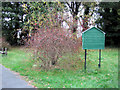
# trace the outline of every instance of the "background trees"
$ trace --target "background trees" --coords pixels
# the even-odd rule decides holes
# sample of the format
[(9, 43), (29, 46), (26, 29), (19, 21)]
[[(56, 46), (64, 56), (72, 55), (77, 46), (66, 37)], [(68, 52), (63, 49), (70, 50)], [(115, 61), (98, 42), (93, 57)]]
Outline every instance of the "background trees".
[[(69, 26), (69, 28), (73, 34), (77, 32), (78, 24), (77, 26), (78, 22), (79, 21), (82, 28), (81, 31), (83, 31), (90, 27), (89, 26), (90, 18), (93, 17), (94, 17), (93, 14), (97, 13), (95, 16), (99, 16), (100, 14), (100, 18), (97, 19), (96, 23), (99, 28), (106, 32), (106, 45), (116, 45), (118, 44), (120, 27), (120, 10), (119, 5), (120, 7), (120, 2), (100, 2), (98, 6), (97, 6), (96, 2), (92, 3), (86, 2), (74, 2), (76, 1), (72, 2), (59, 3), (55, 2), (33, 2), (29, 3), (29, 2), (24, 3), (20, 2), (2, 2), (2, 24), (3, 36), (5, 36), (7, 41), (12, 45), (17, 44), (17, 33), (16, 35), (17, 29), (23, 28), (25, 30), (21, 32), (27, 34), (29, 31), (29, 34), (32, 33), (32, 29), (33, 31), (35, 30), (35, 26), (39, 27), (46, 23), (47, 21), (49, 16), (52, 15), (51, 21), (53, 17), (56, 18), (57, 21), (60, 25), (64, 20)], [(74, 19), (69, 22), (65, 19), (63, 19), (63, 13), (67, 13), (65, 12), (70, 11), (71, 14), (73, 18)], [(51, 12), (54, 10), (55, 11), (59, 11), (59, 13), (53, 12), (55, 13)], [(83, 15), (78, 14), (81, 12), (85, 12), (84, 13)], [(95, 7), (98, 7), (98, 11), (97, 9), (95, 13)], [(48, 21), (50, 24), (51, 22)], [(84, 10), (84, 11), (81, 10), (85, 9)], [(22, 18), (25, 17), (25, 19)], [(25, 27), (22, 26), (25, 25)], [(67, 11), (66, 9), (67, 7)], [(55, 21), (54, 23), (56, 23)]]
[(119, 35), (120, 31), (120, 2), (100, 2), (99, 7), (98, 13), (100, 14), (101, 18), (100, 18), (95, 22), (99, 25), (97, 26), (102, 29), (102, 30), (106, 32), (106, 45), (110, 46), (111, 45), (118, 45), (119, 41), (120, 33)]

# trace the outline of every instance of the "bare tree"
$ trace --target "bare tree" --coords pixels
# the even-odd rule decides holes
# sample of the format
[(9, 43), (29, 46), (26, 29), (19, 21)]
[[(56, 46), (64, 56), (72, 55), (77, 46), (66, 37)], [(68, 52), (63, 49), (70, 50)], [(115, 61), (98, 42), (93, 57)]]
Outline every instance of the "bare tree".
[(68, 6), (73, 17), (73, 24), (72, 29), (72, 33), (76, 33), (78, 25), (77, 27), (77, 20), (78, 20), (77, 16), (79, 12), (79, 8), (81, 4), (81, 2), (69, 2), (71, 3), (67, 2), (66, 3)]

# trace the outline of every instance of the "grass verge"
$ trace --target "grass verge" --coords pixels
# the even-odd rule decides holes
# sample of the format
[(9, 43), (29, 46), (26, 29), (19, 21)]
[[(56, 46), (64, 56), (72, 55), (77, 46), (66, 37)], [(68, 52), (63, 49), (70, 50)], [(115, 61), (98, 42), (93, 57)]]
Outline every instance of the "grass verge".
[[(27, 53), (23, 50), (25, 49), (18, 48), (14, 48), (9, 51), (7, 56), (0, 57), (1, 59), (2, 57), (2, 65), (3, 65), (8, 68), (9, 68), (14, 71), (20, 73), (20, 75), (24, 76), (26, 80), (26, 81), (30, 81), (32, 84), (33, 85), (39, 88), (118, 88), (118, 49), (116, 48), (107, 48), (103, 50), (102, 49), (101, 67), (99, 70), (98, 65), (98, 61), (99, 63), (98, 56), (98, 50), (88, 50), (87, 53), (87, 69), (88, 70), (84, 71), (84, 50), (81, 50), (81, 53), (74, 56), (73, 58), (80, 57), (80, 63), (79, 60), (75, 64), (81, 68), (66, 70), (68, 69), (54, 69), (47, 71), (36, 69), (33, 68), (34, 64), (34, 62), (30, 56), (30, 53)], [(62, 60), (62, 65), (65, 66), (66, 64), (66, 60)]]

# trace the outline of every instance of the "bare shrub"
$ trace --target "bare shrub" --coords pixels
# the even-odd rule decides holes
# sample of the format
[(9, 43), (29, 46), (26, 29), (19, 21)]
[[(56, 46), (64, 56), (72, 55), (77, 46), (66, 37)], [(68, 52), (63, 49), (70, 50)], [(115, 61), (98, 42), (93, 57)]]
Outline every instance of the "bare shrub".
[[(71, 29), (68, 30), (62, 27), (62, 23), (64, 22), (66, 18), (63, 18), (64, 15), (63, 14), (64, 11), (63, 6), (65, 6), (59, 3), (53, 3), (52, 6), (48, 4), (47, 3), (45, 7), (52, 7), (52, 9), (48, 8), (43, 8), (47, 11), (49, 12), (45, 13), (44, 11), (42, 15), (37, 14), (34, 12), (29, 12), (31, 13), (31, 17), (28, 23), (30, 23), (29, 32), (29, 33), (31, 37), (30, 42), (28, 39), (27, 45), (33, 49), (34, 53), (34, 59), (37, 64), (35, 64), (45, 69), (48, 69), (55, 66), (57, 63), (59, 58), (68, 53), (72, 54), (78, 52), (80, 45), (81, 47), (79, 39), (78, 40), (75, 33), (74, 35)], [(71, 25), (75, 23), (69, 24), (69, 23), (73, 22), (71, 19), (71, 22), (67, 22), (67, 24), (73, 26)], [(32, 8), (34, 5), (31, 4)], [(34, 33), (31, 31), (35, 31)], [(61, 10), (57, 10), (60, 9), (61, 7)], [(37, 7), (36, 7), (36, 8), (40, 9)]]
[(80, 45), (80, 44), (76, 38), (76, 40), (71, 38), (72, 37), (69, 37), (68, 33), (65, 32), (63, 28), (53, 27), (55, 28), (45, 28), (47, 29), (43, 28), (38, 28), (36, 32), (31, 38), (30, 47), (34, 48), (34, 54), (35, 58), (34, 59), (39, 61), (40, 62), (40, 66), (44, 68), (45, 69), (49, 69), (52, 65), (56, 65), (58, 59), (63, 56), (63, 55), (67, 53), (71, 53), (71, 54), (76, 52), (78, 49)]

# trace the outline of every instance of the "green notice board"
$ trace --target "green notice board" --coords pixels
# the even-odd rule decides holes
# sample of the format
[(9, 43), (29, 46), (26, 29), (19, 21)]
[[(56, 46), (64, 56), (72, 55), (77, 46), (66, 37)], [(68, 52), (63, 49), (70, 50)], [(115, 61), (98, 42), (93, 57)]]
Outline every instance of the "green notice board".
[(104, 49), (105, 45), (105, 33), (99, 29), (95, 27), (92, 27), (92, 28), (85, 30), (87, 31), (82, 32), (82, 48), (85, 49)]

